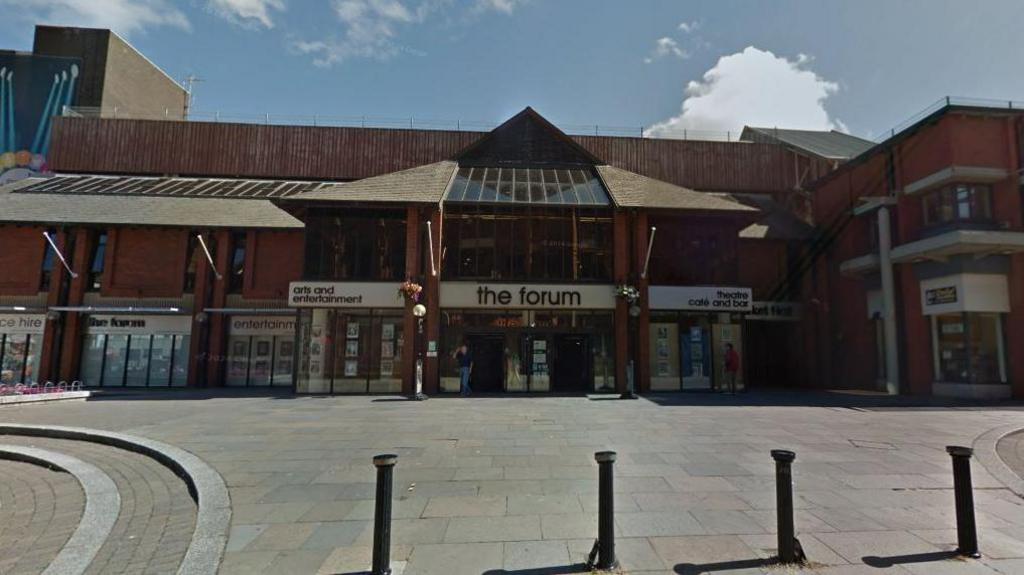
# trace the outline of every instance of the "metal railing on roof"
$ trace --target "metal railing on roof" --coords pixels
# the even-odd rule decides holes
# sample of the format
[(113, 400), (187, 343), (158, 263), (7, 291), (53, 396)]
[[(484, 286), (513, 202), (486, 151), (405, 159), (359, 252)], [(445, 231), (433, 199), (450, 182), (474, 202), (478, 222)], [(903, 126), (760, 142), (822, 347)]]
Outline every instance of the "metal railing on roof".
[(1024, 111), (1024, 101), (1004, 100), (981, 98), (976, 98), (945, 96), (917, 113), (904, 120), (892, 128), (873, 138), (876, 143), (880, 143), (892, 137), (941, 109), (951, 106), (963, 106)]
[[(498, 127), (498, 123), (490, 122), (407, 117), (312, 115), (282, 114), (248, 114), (201, 111), (190, 111), (187, 118), (183, 118), (181, 110), (165, 109), (163, 113), (142, 113), (111, 107), (75, 107), (65, 106), (62, 116), (75, 117), (204, 122), (302, 126), (404, 129), (486, 132)], [(739, 132), (683, 129), (660, 129), (653, 135), (647, 127), (616, 126), (580, 124), (557, 124), (558, 128), (570, 135), (616, 137), (638, 137), (703, 141), (733, 142), (739, 139)]]

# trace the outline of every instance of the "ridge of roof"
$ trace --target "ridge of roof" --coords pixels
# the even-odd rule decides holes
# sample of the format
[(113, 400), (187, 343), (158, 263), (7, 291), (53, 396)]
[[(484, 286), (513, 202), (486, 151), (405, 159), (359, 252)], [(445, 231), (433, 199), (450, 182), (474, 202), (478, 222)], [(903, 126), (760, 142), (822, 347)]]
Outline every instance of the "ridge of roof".
[(441, 161), (350, 182), (323, 185), (320, 189), (274, 199), (278, 201), (370, 202), (399, 202), (436, 204), (440, 202), (458, 165), (455, 161), (448, 160)]
[(602, 164), (595, 167), (617, 207), (639, 207), (661, 209), (683, 209), (728, 212), (760, 212), (757, 208), (743, 204), (733, 199), (727, 194), (701, 192), (638, 174), (618, 167)]

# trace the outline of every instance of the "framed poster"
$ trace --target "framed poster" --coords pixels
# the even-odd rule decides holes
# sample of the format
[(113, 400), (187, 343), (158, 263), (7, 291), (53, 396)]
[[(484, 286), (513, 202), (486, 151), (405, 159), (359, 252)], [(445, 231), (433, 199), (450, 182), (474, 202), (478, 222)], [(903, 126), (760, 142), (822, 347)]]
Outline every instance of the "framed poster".
[(394, 338), (395, 328), (394, 324), (388, 323), (382, 324), (382, 339), (386, 340), (390, 340)]
[(393, 342), (388, 340), (389, 341), (382, 341), (381, 348), (381, 358), (392, 358), (394, 355), (394, 346)]
[(358, 323), (354, 321), (350, 321), (346, 327), (346, 338), (359, 338), (360, 327)]
[(537, 339), (533, 341), (533, 349), (536, 351), (546, 351), (546, 339)]
[(358, 370), (358, 362), (354, 360), (346, 360), (344, 368), (344, 377), (353, 377), (357, 376)]
[(346, 340), (346, 357), (358, 357), (359, 353), (359, 344), (358, 340), (354, 339)]
[(665, 338), (660, 338), (656, 340), (656, 345), (657, 357), (660, 359), (669, 359), (669, 349), (668, 340)]
[(279, 355), (283, 357), (288, 357), (292, 356), (293, 352), (293, 341), (281, 341), (279, 349)]
[(656, 337), (659, 339), (667, 339), (669, 335), (669, 330), (668, 326), (658, 326), (656, 330)]
[(270, 341), (258, 341), (256, 345), (256, 356), (266, 356), (270, 355)]
[(393, 360), (389, 359), (382, 359), (381, 361), (380, 368), (381, 376), (392, 376), (394, 369), (394, 364)]
[(656, 370), (659, 377), (666, 377), (671, 376), (671, 372), (670, 367), (668, 361), (658, 361)]
[(292, 359), (279, 359), (277, 364), (279, 373), (288, 373), (292, 372)]

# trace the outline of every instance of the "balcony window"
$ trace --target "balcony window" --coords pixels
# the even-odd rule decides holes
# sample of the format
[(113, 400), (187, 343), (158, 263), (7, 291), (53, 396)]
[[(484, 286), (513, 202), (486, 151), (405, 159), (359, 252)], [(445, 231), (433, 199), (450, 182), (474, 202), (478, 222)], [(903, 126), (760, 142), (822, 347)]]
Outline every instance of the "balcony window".
[(991, 189), (989, 185), (973, 184), (955, 184), (927, 193), (923, 198), (924, 223), (927, 227), (960, 222), (982, 222), (991, 220)]

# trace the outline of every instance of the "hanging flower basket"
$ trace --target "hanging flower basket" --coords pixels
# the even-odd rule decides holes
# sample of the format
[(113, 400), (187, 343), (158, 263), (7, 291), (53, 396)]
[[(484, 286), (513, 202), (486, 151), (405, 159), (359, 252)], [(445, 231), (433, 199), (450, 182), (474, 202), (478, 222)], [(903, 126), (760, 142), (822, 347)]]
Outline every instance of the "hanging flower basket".
[(636, 302), (640, 297), (639, 289), (634, 286), (624, 284), (615, 287), (615, 296), (624, 299), (631, 304)]
[(398, 289), (398, 294), (399, 298), (404, 297), (413, 302), (418, 302), (420, 298), (422, 290), (422, 286), (410, 280), (407, 280), (401, 284)]

